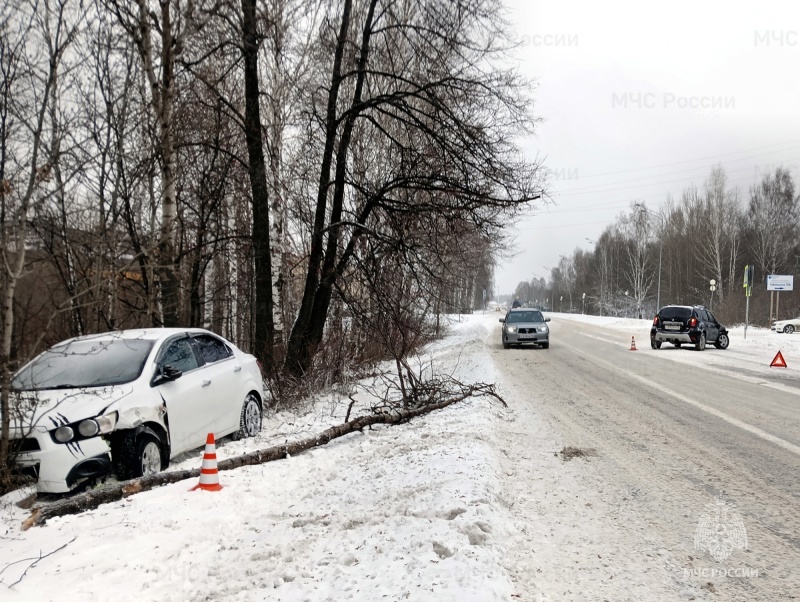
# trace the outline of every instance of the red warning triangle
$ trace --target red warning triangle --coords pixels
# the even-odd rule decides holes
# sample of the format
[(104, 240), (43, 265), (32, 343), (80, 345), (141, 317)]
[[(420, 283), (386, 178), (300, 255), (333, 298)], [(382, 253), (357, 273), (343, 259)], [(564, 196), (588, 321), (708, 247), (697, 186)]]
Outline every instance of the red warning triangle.
[(770, 367), (780, 367), (787, 368), (787, 365), (783, 357), (781, 352), (779, 351), (771, 362)]

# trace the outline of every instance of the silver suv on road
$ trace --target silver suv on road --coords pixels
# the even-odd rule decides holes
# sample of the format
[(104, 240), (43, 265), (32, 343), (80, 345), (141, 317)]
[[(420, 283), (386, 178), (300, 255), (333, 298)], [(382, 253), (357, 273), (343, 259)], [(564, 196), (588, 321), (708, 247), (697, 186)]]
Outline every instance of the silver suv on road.
[(503, 323), (502, 332), (502, 342), (505, 350), (514, 345), (536, 344), (545, 349), (549, 349), (549, 328), (545, 323), (550, 321), (550, 318), (545, 318), (539, 310), (528, 308), (512, 308), (505, 317), (498, 320)]

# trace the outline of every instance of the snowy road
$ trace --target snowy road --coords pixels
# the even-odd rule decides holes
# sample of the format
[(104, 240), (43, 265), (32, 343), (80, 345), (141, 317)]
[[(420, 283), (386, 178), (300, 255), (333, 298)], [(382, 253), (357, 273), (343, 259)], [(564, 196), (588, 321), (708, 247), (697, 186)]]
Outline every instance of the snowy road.
[[(520, 522), (529, 517), (528, 541), (519, 541), (510, 568), (515, 570), (518, 589), (543, 599), (564, 600), (599, 599), (687, 599), (766, 600), (790, 599), (800, 588), (800, 376), (796, 371), (771, 370), (754, 353), (733, 348), (729, 351), (663, 348), (657, 351), (649, 349), (646, 321), (638, 335), (639, 352), (629, 351), (630, 333), (616, 328), (553, 318), (551, 350), (525, 349), (502, 350), (498, 328), (487, 340), (508, 399), (518, 411), (518, 444), (529, 438), (531, 453), (571, 446), (593, 450), (596, 456), (563, 464), (571, 468), (561, 481), (556, 473), (524, 477), (526, 457), (512, 461), (518, 482), (507, 484), (521, 504), (513, 510)], [(704, 514), (710, 517), (719, 536), (697, 528)], [(550, 503), (543, 504), (536, 488), (550, 488)], [(746, 531), (747, 549), (734, 535)], [(718, 561), (708, 551), (716, 550)]]

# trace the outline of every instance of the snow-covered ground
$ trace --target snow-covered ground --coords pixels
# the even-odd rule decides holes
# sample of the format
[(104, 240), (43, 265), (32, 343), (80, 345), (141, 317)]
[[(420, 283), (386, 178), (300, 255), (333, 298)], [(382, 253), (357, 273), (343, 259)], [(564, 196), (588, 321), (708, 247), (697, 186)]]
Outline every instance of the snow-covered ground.
[[(534, 438), (520, 438), (529, 451), (525, 458), (526, 475), (544, 485), (530, 488), (531, 499), (516, 500), (507, 479), (519, 480), (508, 433), (524, 436), (513, 410), (476, 398), (396, 427), (379, 427), (339, 439), (326, 446), (285, 460), (221, 473), (222, 492), (189, 492), (192, 482), (174, 484), (81, 514), (53, 519), (44, 526), (22, 532), (19, 527), (28, 513), (14, 505), (27, 491), (0, 498), (0, 595), (1, 600), (278, 600), (287, 602), (341, 600), (449, 600), (485, 602), (515, 599), (568, 599), (555, 594), (571, 587), (553, 574), (520, 577), (518, 557), (527, 526), (513, 506), (518, 500), (539, 511), (529, 518), (547, 535), (536, 547), (573, 546), (578, 555), (589, 538), (598, 550), (625, 535), (601, 519), (605, 509), (591, 491), (574, 492), (579, 462), (554, 465), (555, 439), (544, 424), (534, 428)], [(466, 381), (495, 382), (496, 372), (485, 339), (497, 330), (497, 312), (465, 317), (453, 322), (448, 336), (425, 350), (439, 370)], [(347, 404), (334, 394), (319, 398), (304, 415), (280, 414), (265, 422), (263, 434), (255, 440), (222, 442), (217, 451), (220, 459), (288, 440), (303, 438), (342, 421)], [(781, 335), (750, 327), (745, 342), (741, 328), (731, 330), (730, 358), (720, 353), (669, 354), (671, 360), (737, 365), (744, 360), (757, 372), (780, 348), (792, 371), (800, 360), (800, 335)], [(633, 334), (648, 351), (649, 322), (552, 313), (559, 319), (581, 320), (618, 331), (621, 345)], [(552, 598), (519, 596), (518, 584), (533, 580), (554, 593)], [(602, 593), (625, 600), (632, 584), (607, 580)], [(172, 469), (200, 467), (200, 454), (190, 454)], [(592, 516), (591, 529), (570, 516)], [(684, 598), (703, 595), (691, 589)]]

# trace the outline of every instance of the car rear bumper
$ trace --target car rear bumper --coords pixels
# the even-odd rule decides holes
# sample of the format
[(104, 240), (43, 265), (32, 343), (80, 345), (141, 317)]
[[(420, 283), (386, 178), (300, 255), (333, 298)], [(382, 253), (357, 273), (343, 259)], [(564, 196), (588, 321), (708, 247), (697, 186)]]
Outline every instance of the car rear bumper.
[(696, 336), (693, 337), (691, 333), (685, 332), (668, 332), (656, 331), (650, 335), (652, 339), (658, 342), (669, 342), (692, 343), (696, 342)]

